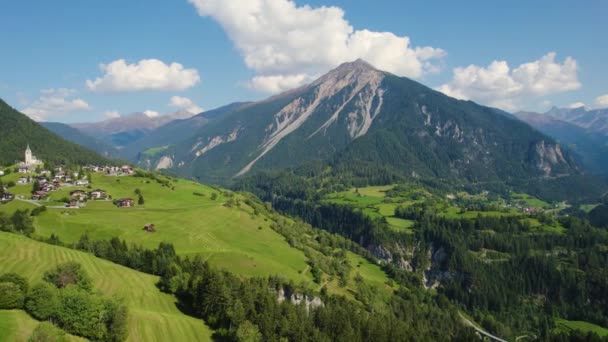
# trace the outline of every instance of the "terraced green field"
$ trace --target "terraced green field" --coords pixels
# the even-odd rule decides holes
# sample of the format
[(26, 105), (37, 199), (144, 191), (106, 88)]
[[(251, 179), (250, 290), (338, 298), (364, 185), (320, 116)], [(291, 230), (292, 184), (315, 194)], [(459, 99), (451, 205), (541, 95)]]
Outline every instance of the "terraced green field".
[(512, 193), (511, 195), (511, 199), (525, 202), (528, 205), (532, 207), (542, 208), (545, 207), (550, 206), (550, 204), (546, 202), (524, 193)]
[[(79, 262), (91, 277), (95, 288), (107, 296), (116, 295), (125, 299), (130, 309), (129, 320), (129, 341), (201, 341), (211, 340), (211, 331), (202, 321), (185, 315), (176, 308), (174, 297), (159, 291), (155, 285), (158, 278), (98, 258), (86, 253), (42, 243), (13, 234), (0, 232), (0, 273), (15, 272), (29, 279), (30, 283), (40, 282), (44, 272), (63, 262), (70, 261)], [(15, 336), (29, 335), (35, 326), (32, 319), (11, 311), (11, 315), (1, 311), (0, 318), (0, 327), (14, 331)], [(16, 319), (2, 319), (2, 314), (12, 316)]]

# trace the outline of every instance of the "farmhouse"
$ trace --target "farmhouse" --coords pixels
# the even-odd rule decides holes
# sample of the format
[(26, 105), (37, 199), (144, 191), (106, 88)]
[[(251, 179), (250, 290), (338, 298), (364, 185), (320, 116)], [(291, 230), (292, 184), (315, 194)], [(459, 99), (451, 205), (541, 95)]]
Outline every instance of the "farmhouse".
[(75, 190), (70, 192), (70, 196), (74, 199), (76, 199), (80, 201), (84, 201), (87, 197), (87, 193), (85, 191), (81, 190)]
[(76, 186), (85, 186), (89, 184), (88, 180), (84, 179), (80, 179), (82, 180), (77, 180), (75, 183)]
[(41, 200), (47, 197), (48, 195), (49, 194), (45, 191), (36, 191), (32, 192), (32, 200)]
[(14, 195), (8, 192), (4, 192), (0, 198), (0, 201), (5, 202), (10, 201), (14, 199)]
[(134, 205), (134, 200), (130, 198), (123, 198), (116, 201), (117, 206), (122, 208), (127, 207), (133, 207)]
[(89, 195), (91, 199), (102, 199), (106, 198), (106, 191), (99, 189), (97, 189), (90, 192)]

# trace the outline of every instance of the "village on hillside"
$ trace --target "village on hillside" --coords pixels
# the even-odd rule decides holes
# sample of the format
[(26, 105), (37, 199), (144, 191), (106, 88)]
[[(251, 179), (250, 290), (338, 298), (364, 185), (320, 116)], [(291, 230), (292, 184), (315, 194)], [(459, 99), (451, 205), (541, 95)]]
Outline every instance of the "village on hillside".
[[(48, 201), (49, 194), (60, 189), (73, 187), (75, 189), (69, 193), (69, 197), (62, 198), (63, 207), (78, 208), (85, 206), (87, 201), (91, 200), (98, 201), (102, 200), (111, 201), (119, 207), (131, 207), (135, 205), (135, 201), (130, 198), (122, 198), (113, 200), (112, 196), (103, 189), (94, 188), (91, 179), (91, 173), (100, 173), (106, 176), (115, 177), (128, 176), (134, 173), (133, 167), (126, 165), (121, 166), (105, 165), (67, 166), (51, 166), (36, 157), (28, 144), (24, 153), (24, 160), (17, 163), (13, 166), (6, 168), (0, 167), (0, 177), (13, 173), (20, 175), (4, 184), (0, 178), (0, 202), (5, 203), (17, 199), (37, 204), (42, 204)], [(18, 186), (31, 185), (31, 190), (28, 196), (23, 194), (17, 195), (11, 192), (11, 188)]]

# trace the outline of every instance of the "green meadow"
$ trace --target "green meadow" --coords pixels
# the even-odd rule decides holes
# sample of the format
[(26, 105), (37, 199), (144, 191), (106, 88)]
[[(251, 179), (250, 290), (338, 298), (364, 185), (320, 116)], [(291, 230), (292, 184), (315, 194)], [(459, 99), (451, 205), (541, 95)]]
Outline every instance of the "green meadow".
[[(129, 208), (118, 208), (109, 200), (88, 201), (85, 207), (78, 209), (50, 208), (35, 219), (36, 234), (48, 238), (52, 233), (67, 243), (76, 242), (85, 232), (91, 239), (108, 239), (115, 237), (150, 248), (156, 248), (160, 242), (171, 242), (179, 254), (185, 256), (199, 254), (215, 265), (245, 276), (263, 276), (279, 274), (294, 281), (311, 280), (310, 274), (301, 272), (307, 267), (305, 255), (300, 251), (290, 247), (283, 237), (271, 229), (269, 220), (253, 214), (253, 210), (243, 202), (230, 208), (224, 205), (232, 196), (238, 200), (240, 196), (182, 179), (169, 181), (168, 186), (164, 186), (152, 179), (132, 176), (114, 177), (96, 173), (92, 175), (91, 189), (103, 189), (114, 199), (129, 197), (137, 201), (135, 189), (139, 189), (144, 198), (144, 204)], [(54, 203), (69, 195), (70, 191), (77, 189), (90, 190), (85, 188), (66, 187), (50, 194), (48, 203)], [(17, 209), (34, 208), (32, 204), (19, 201), (14, 201), (0, 207), (4, 211), (10, 212)], [(155, 224), (156, 232), (150, 233), (143, 230), (146, 223)], [(30, 188), (31, 185), (19, 185), (14, 188)]]
[(354, 188), (348, 191), (339, 192), (330, 194), (325, 197), (324, 201), (330, 203), (349, 205), (361, 209), (364, 214), (372, 218), (385, 218), (392, 229), (412, 234), (414, 233), (410, 228), (414, 225), (414, 221), (402, 219), (395, 217), (395, 208), (399, 205), (409, 205), (417, 202), (404, 199), (395, 199), (391, 198), (389, 202), (386, 201), (387, 197), (386, 192), (394, 188), (394, 185), (386, 186), (374, 186), (359, 188)]
[(586, 333), (589, 332), (593, 332), (602, 337), (608, 337), (608, 328), (602, 327), (598, 325), (591, 323), (583, 321), (571, 321), (563, 319), (556, 319), (556, 330), (567, 332), (573, 330), (579, 330)]
[[(200, 320), (188, 316), (179, 311), (175, 305), (175, 298), (171, 295), (160, 292), (156, 286), (157, 277), (139, 272), (95, 257), (87, 253), (42, 243), (10, 233), (0, 232), (0, 273), (15, 272), (29, 279), (31, 284), (40, 281), (45, 271), (51, 269), (61, 262), (78, 261), (92, 278), (94, 288), (107, 296), (117, 296), (123, 298), (129, 308), (129, 341), (190, 341), (211, 340), (212, 331)], [(26, 313), (19, 311), (0, 311), (0, 327), (4, 327), (18, 340), (22, 337), (31, 334), (36, 324)]]

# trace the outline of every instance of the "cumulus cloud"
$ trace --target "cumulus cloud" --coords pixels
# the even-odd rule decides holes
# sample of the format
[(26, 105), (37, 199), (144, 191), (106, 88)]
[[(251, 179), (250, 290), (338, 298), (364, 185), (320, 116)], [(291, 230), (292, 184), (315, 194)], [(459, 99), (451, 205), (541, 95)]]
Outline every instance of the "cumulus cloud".
[(76, 92), (74, 89), (60, 88), (41, 89), (41, 96), (36, 100), (30, 103), (24, 108), (20, 110), (34, 120), (39, 121), (45, 121), (55, 117), (59, 117), (67, 113), (78, 111), (88, 111), (92, 109), (90, 105), (87, 102), (80, 98), (71, 98)]
[(145, 59), (133, 64), (128, 64), (124, 59), (120, 59), (107, 64), (101, 64), (100, 69), (104, 75), (93, 80), (87, 80), (86, 85), (89, 90), (95, 92), (124, 92), (150, 90), (184, 90), (193, 86), (200, 82), (200, 77), (196, 69), (188, 68), (184, 68), (181, 64), (177, 63), (166, 64), (162, 61), (155, 59)]
[(595, 105), (601, 108), (607, 108), (608, 106), (608, 94), (604, 94), (606, 95), (598, 96), (595, 100)]
[(282, 75), (260, 76), (256, 76), (246, 83), (249, 88), (269, 93), (277, 93), (288, 89), (292, 89), (307, 83), (313, 80), (314, 78), (306, 74), (295, 74), (291, 75)]
[(409, 37), (396, 35), (390, 32), (376, 32), (364, 29), (357, 30), (344, 18), (345, 12), (339, 7), (325, 7), (297, 6), (295, 2), (290, 0), (189, 0), (195, 7), (200, 15), (211, 17), (221, 25), (242, 55), (246, 65), (258, 74), (247, 84), (251, 87), (266, 92), (274, 93), (304, 84), (314, 77), (341, 63), (361, 58), (366, 60), (378, 68), (400, 75), (417, 78), (427, 73), (437, 72), (439, 68), (438, 62), (446, 55), (442, 49), (430, 47), (412, 47)]
[(203, 112), (203, 108), (202, 108), (196, 104), (190, 99), (185, 97), (177, 96), (172, 96), (170, 99), (169, 106), (181, 109), (186, 111), (192, 114), (197, 114)]
[(146, 110), (142, 113), (145, 115), (149, 117), (150, 118), (158, 117), (160, 115), (159, 112), (151, 110)]
[(535, 61), (522, 64), (512, 70), (506, 61), (494, 61), (487, 67), (472, 65), (465, 67), (458, 67), (453, 70), (453, 79), (448, 83), (442, 85), (437, 89), (448, 95), (457, 98), (476, 101), (509, 110), (517, 109), (524, 98), (536, 97), (568, 91), (575, 90), (581, 87), (577, 74), (577, 62), (569, 56), (561, 63), (555, 60), (556, 55), (553, 51)]
[(105, 111), (104, 114), (103, 114), (106, 119), (112, 119), (117, 118), (121, 116), (119, 112), (117, 111)]

